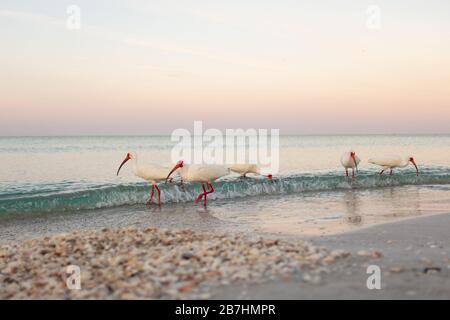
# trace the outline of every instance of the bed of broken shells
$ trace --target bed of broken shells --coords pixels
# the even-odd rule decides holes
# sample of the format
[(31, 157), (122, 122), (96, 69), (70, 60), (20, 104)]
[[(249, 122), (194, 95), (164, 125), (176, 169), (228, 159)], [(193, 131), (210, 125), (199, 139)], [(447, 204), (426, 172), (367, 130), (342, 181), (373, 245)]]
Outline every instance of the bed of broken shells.
[[(335, 261), (347, 257), (349, 253), (338, 250), (332, 251), (301, 241), (289, 241), (241, 235), (218, 234), (188, 230), (170, 230), (151, 228), (145, 229), (128, 228), (117, 230), (106, 229), (94, 231), (85, 231), (48, 237), (43, 237), (16, 243), (0, 245), (0, 298), (5, 299), (142, 299), (205, 299), (210, 297), (211, 288), (232, 283), (256, 283), (297, 274), (303, 275), (304, 281), (313, 281)], [(66, 268), (70, 265), (79, 266), (81, 271), (80, 290), (69, 289), (66, 283), (70, 274)]]

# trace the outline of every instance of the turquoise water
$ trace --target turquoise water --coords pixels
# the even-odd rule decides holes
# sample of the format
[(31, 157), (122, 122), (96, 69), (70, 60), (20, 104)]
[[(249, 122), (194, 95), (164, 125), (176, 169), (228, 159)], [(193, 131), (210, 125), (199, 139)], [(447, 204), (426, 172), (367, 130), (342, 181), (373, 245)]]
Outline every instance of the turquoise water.
[[(320, 195), (356, 190), (374, 192), (383, 188), (426, 187), (426, 194), (432, 196), (433, 201), (439, 201), (438, 193), (447, 196), (450, 183), (450, 136), (281, 136), (280, 141), (280, 171), (274, 175), (274, 181), (269, 181), (262, 178), (242, 179), (236, 176), (228, 176), (215, 183), (216, 192), (209, 198), (219, 200), (215, 206), (232, 207), (238, 212), (242, 202), (232, 200), (238, 198), (242, 200), (274, 195), (281, 201), (297, 194)], [(0, 214), (69, 212), (143, 204), (148, 198), (148, 185), (132, 175), (131, 166), (125, 166), (119, 177), (115, 175), (118, 166), (128, 151), (139, 152), (139, 162), (159, 163), (170, 166), (170, 152), (174, 144), (167, 135), (146, 137), (1, 137), (0, 143)], [(421, 171), (417, 178), (413, 167), (398, 170), (394, 176), (378, 177), (376, 167), (367, 163), (369, 156), (396, 154), (415, 157)], [(184, 203), (194, 201), (200, 186), (187, 184), (184, 190), (176, 185), (162, 185), (162, 203)], [(358, 177), (355, 181), (344, 177), (339, 161), (341, 153), (352, 148), (362, 160)], [(306, 197), (302, 202), (303, 209), (308, 207), (310, 198)], [(442, 209), (448, 208), (446, 201)]]

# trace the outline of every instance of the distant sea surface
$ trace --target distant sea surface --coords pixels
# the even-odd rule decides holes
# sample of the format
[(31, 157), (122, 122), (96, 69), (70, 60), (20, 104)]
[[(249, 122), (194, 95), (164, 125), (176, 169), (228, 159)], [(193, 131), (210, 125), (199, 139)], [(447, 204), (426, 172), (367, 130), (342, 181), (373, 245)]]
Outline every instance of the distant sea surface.
[[(386, 216), (408, 217), (450, 211), (450, 135), (391, 136), (387, 135), (346, 136), (280, 136), (280, 170), (271, 181), (261, 178), (240, 179), (236, 176), (229, 176), (215, 183), (216, 191), (210, 198), (210, 207), (217, 209), (217, 215), (222, 219), (260, 221), (259, 228), (270, 231), (289, 230), (300, 232), (306, 223), (337, 219), (344, 224), (355, 225)], [(40, 213), (69, 213), (144, 204), (148, 197), (148, 183), (133, 176), (131, 164), (125, 166), (119, 177), (115, 176), (117, 169), (128, 150), (138, 153), (140, 163), (156, 163), (171, 166), (170, 155), (174, 145), (169, 136), (84, 137), (0, 137), (0, 215), (32, 215)], [(422, 173), (416, 178), (414, 167), (396, 170), (395, 175), (379, 177), (377, 167), (368, 163), (367, 158), (392, 154), (404, 156), (414, 156)], [(185, 190), (173, 185), (162, 185), (162, 203), (182, 206), (193, 201), (200, 190), (198, 185), (187, 185)], [(362, 160), (357, 180), (345, 179), (339, 160), (342, 152), (353, 149)]]

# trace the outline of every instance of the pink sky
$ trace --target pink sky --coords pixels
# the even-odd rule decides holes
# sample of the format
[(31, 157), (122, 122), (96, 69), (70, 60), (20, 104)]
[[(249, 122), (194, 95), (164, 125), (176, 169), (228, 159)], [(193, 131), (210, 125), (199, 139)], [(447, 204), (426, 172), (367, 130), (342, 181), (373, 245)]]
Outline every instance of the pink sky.
[(67, 30), (65, 6), (49, 5), (47, 9), (28, 7), (15, 7), (14, 3), (0, 7), (0, 35), (2, 39), (2, 53), (0, 57), (0, 135), (105, 134), (138, 134), (169, 133), (177, 127), (191, 128), (194, 120), (203, 120), (206, 127), (231, 128), (279, 128), (283, 133), (450, 133), (450, 7), (445, 1), (380, 4), (380, 28), (372, 29), (366, 26), (368, 3), (323, 9), (319, 4), (307, 8), (301, 5), (283, 6), (275, 2), (257, 8), (233, 2), (221, 7), (200, 1), (190, 6), (172, 0), (159, 8), (136, 0), (125, 12), (123, 7), (112, 8), (107, 18), (98, 2), (94, 8), (87, 2), (81, 1), (81, 30)]

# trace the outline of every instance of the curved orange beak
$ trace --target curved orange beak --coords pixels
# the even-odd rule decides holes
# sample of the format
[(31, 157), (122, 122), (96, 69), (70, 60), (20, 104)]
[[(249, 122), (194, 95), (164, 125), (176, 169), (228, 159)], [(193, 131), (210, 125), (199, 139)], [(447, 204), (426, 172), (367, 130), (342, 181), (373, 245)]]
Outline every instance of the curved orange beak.
[(183, 167), (183, 162), (181, 161), (179, 161), (173, 168), (169, 173), (167, 177), (166, 178), (165, 183), (167, 183), (167, 181), (170, 177), (173, 172), (182, 167)]
[(117, 171), (117, 175), (116, 173), (117, 177), (118, 175), (120, 171), (120, 170), (125, 163), (129, 160), (131, 159), (131, 158), (130, 154), (127, 154), (127, 155), (119, 167)]
[(417, 165), (416, 164), (414, 159), (411, 159), (410, 162), (415, 166), (416, 170), (416, 174), (418, 177), (419, 173), (419, 170)]

